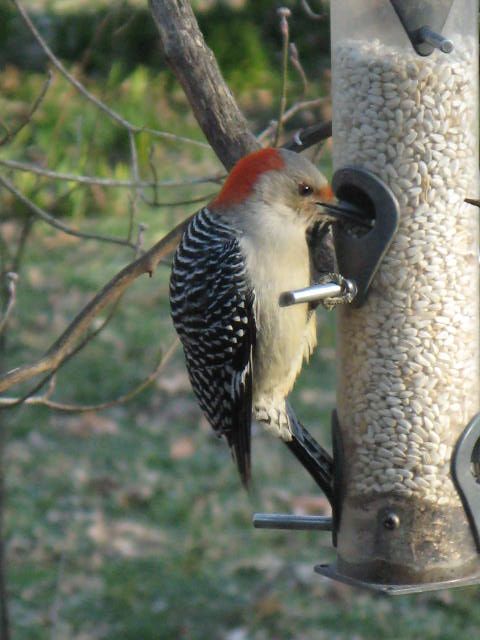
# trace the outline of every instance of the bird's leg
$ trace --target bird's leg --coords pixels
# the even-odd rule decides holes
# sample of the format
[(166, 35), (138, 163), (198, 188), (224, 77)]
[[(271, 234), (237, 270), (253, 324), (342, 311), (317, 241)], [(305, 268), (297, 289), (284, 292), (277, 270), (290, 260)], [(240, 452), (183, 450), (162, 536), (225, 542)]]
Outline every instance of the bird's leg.
[(292, 408), (287, 401), (287, 411), (292, 434), (292, 440), (284, 442), (286, 445), (308, 472), (322, 490), (332, 505), (334, 497), (333, 482), (333, 474), (334, 462), (332, 456), (322, 447), (302, 424), (298, 421)]

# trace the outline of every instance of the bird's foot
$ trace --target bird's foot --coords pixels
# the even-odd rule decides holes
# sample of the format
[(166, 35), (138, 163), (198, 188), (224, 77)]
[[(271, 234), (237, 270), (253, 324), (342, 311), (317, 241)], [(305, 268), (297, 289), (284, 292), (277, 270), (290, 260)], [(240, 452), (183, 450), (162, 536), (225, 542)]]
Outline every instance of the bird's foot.
[(357, 288), (354, 282), (351, 280), (344, 278), (341, 274), (332, 272), (333, 273), (327, 273), (321, 276), (318, 280), (318, 284), (323, 284), (333, 282), (341, 287), (342, 291), (339, 295), (323, 299), (321, 302), (326, 309), (330, 310), (340, 304), (347, 304), (352, 302), (357, 292)]

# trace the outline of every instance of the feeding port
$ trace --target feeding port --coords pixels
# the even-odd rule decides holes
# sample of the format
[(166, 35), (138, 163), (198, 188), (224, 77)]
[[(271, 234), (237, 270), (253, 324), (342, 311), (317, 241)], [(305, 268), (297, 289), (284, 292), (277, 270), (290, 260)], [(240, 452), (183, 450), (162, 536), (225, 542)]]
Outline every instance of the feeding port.
[[(354, 165), (378, 176), (396, 196), (400, 212), (399, 228), (373, 280), (367, 300), (359, 309), (348, 305), (338, 310), (338, 439), (342, 444), (342, 468), (338, 483), (337, 570), (344, 575), (371, 582), (422, 583), (468, 576), (480, 568), (474, 536), (451, 472), (452, 458), (457, 441), (479, 409), (479, 300), (478, 211), (463, 200), (478, 195), (478, 4), (474, 1), (397, 3), (386, 0), (331, 0), (334, 168)], [(394, 4), (413, 9), (427, 5), (437, 22), (430, 54), (420, 54), (411, 42), (418, 34), (418, 24), (408, 33)]]

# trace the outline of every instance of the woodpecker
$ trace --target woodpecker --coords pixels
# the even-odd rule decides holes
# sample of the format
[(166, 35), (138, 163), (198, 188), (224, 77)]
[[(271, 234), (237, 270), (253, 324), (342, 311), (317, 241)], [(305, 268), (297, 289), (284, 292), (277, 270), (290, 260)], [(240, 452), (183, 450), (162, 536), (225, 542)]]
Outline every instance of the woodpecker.
[(192, 218), (185, 231), (174, 257), (170, 282), (170, 299), (172, 320), (183, 345), (189, 377), (200, 406), (216, 433), (226, 437), (244, 485), (248, 486), (250, 478), (250, 435), (252, 415), (269, 431), (283, 440), (327, 493), (331, 485), (332, 459), (316, 442), (298, 421), (286, 400), (302, 367), (316, 345), (316, 316), (307, 304), (284, 308), (279, 307), (279, 296), (284, 291), (302, 288), (311, 284), (311, 268), (306, 232), (317, 220), (332, 221), (332, 214), (318, 205), (318, 200), (331, 200), (333, 194), (326, 179), (310, 161), (291, 151), (267, 148), (243, 157), (230, 172), (218, 196)]

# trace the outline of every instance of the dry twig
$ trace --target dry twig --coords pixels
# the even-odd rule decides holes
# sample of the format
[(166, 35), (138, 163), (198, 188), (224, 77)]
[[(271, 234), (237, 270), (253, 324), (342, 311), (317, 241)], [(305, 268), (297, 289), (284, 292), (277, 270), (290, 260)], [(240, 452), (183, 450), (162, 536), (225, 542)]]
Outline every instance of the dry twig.
[(321, 20), (325, 19), (327, 14), (325, 12), (323, 13), (316, 13), (310, 6), (308, 1), (306, 0), (301, 0), (301, 4), (304, 11), (309, 18), (313, 20)]
[(207, 144), (188, 138), (150, 128), (137, 126), (119, 114), (93, 94), (76, 78), (69, 72), (51, 50), (46, 42), (36, 28), (26, 10), (20, 0), (11, 0), (17, 9), (29, 30), (53, 65), (66, 80), (75, 87), (77, 91), (104, 113), (112, 120), (132, 133), (135, 134), (143, 132), (147, 132), (155, 136), (203, 147), (210, 148)]
[[(130, 242), (132, 239), (134, 228), (138, 211), (138, 202), (141, 195), (141, 191), (138, 186), (132, 187), (132, 194), (130, 198), (129, 228), (127, 237)], [(128, 133), (130, 152), (132, 181), (137, 185), (140, 183), (140, 178), (138, 158), (135, 136), (129, 129)]]
[(160, 261), (172, 253), (175, 249), (186, 225), (191, 218), (178, 225), (148, 251), (140, 257), (125, 267), (105, 285), (101, 291), (84, 307), (49, 349), (44, 356), (36, 362), (15, 368), (0, 377), (0, 392), (5, 391), (15, 385), (29, 380), (36, 376), (58, 369), (60, 365), (72, 352), (76, 343), (87, 330), (93, 320), (97, 316), (110, 304), (114, 303), (137, 278), (145, 273), (152, 275)]
[(304, 69), (301, 63), (298, 51), (296, 45), (292, 42), (289, 47), (290, 51), (290, 61), (292, 65), (297, 71), (301, 79), (303, 86), (303, 93), (302, 97), (305, 97), (308, 91), (308, 80)]
[(288, 73), (288, 61), (289, 39), (289, 28), (288, 19), (291, 15), (290, 9), (282, 7), (276, 11), (280, 18), (280, 29), (282, 37), (282, 83), (280, 101), (279, 113), (273, 145), (274, 147), (278, 146), (283, 124), (283, 119), (286, 107), (287, 97)]
[(7, 132), (0, 141), (0, 146), (7, 144), (11, 140), (29, 123), (43, 101), (50, 86), (53, 76), (50, 70), (47, 73), (47, 77), (38, 96), (32, 105), (28, 113), (20, 123), (11, 131), (7, 127)]
[(228, 170), (243, 156), (260, 148), (220, 71), (214, 55), (206, 45), (189, 2), (185, 0), (149, 0), (152, 13), (159, 32), (162, 46), (166, 59), (183, 88), (196, 118), (217, 156)]
[(97, 185), (107, 187), (130, 188), (167, 187), (178, 187), (188, 185), (195, 185), (209, 183), (219, 183), (225, 177), (224, 174), (219, 174), (197, 178), (192, 178), (181, 180), (150, 181), (118, 180), (93, 176), (87, 176), (63, 172), (57, 172), (27, 163), (0, 158), (0, 165), (7, 167), (11, 169), (34, 174), (61, 181), (75, 182), (79, 184)]
[[(217, 154), (228, 169), (243, 155), (258, 148), (259, 144), (249, 130), (245, 120), (224, 82), (212, 54), (206, 47), (190, 6), (185, 0), (150, 0), (154, 16), (161, 35), (165, 51), (172, 67), (179, 75), (188, 97), (207, 138), (213, 137), (212, 144)], [(81, 311), (49, 349), (43, 357), (36, 362), (15, 368), (0, 377), (0, 392), (45, 373), (55, 371), (74, 351), (79, 339), (85, 334), (94, 318), (110, 304), (118, 300), (125, 290), (141, 275), (147, 273), (151, 275), (160, 262), (174, 251), (190, 217), (175, 228), (147, 252), (119, 272)], [(298, 133), (293, 141), (283, 146), (297, 151), (302, 150), (331, 135), (331, 123), (324, 123)], [(38, 207), (26, 199), (26, 205), (38, 215)], [(109, 109), (101, 102), (101, 110)], [(15, 189), (14, 194), (26, 198)], [(132, 186), (136, 181), (129, 181), (127, 186)], [(121, 239), (118, 244), (128, 244)], [(122, 125), (124, 120), (117, 115)], [(12, 0), (20, 7), (18, 0)]]
[(57, 411), (66, 412), (74, 412), (78, 413), (96, 411), (102, 410), (125, 404), (135, 397), (155, 381), (159, 374), (166, 365), (174, 353), (179, 344), (177, 337), (162, 355), (155, 369), (140, 383), (128, 392), (112, 400), (92, 405), (79, 405), (55, 401), (50, 398), (54, 387), (52, 384), (45, 394), (40, 396), (31, 396), (22, 401), (20, 398), (12, 398), (6, 397), (0, 398), (0, 407), (12, 407), (22, 403), (28, 405), (41, 405)]
[(7, 272), (5, 275), (6, 281), (6, 285), (7, 299), (4, 311), (3, 316), (0, 320), (0, 336), (2, 335), (6, 327), (16, 302), (16, 293), (18, 277), (18, 274), (14, 272)]
[(102, 242), (115, 244), (135, 248), (135, 246), (131, 241), (116, 237), (78, 231), (61, 222), (53, 216), (38, 206), (33, 202), (24, 194), (17, 189), (8, 179), (0, 175), (0, 184), (14, 195), (33, 213), (49, 225), (69, 235), (80, 238), (94, 240)]
[[(282, 123), (284, 125), (298, 113), (304, 110), (316, 108), (322, 106), (326, 103), (327, 99), (322, 97), (310, 100), (297, 102), (294, 104), (284, 113)], [(274, 121), (263, 131), (257, 136), (257, 139), (262, 142), (269, 138), (275, 131), (277, 127), (276, 121)], [(286, 147), (288, 143), (282, 146)]]

